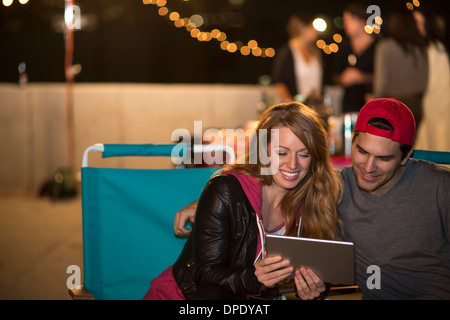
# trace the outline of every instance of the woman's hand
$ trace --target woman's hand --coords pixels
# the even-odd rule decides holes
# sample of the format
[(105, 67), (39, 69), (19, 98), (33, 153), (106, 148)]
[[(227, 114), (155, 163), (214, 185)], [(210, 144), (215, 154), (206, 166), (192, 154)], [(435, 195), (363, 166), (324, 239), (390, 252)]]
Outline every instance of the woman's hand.
[(313, 270), (303, 267), (296, 270), (295, 275), (295, 282), (298, 296), (303, 300), (307, 300), (314, 299), (320, 296), (321, 293), (326, 290), (326, 286), (324, 282), (315, 274)]
[(279, 256), (266, 257), (266, 251), (263, 255), (264, 258), (260, 260), (255, 263), (255, 275), (260, 283), (262, 283), (265, 287), (270, 288), (276, 285), (279, 281), (283, 280), (293, 273), (293, 268), (290, 264), (289, 260), (284, 260)]

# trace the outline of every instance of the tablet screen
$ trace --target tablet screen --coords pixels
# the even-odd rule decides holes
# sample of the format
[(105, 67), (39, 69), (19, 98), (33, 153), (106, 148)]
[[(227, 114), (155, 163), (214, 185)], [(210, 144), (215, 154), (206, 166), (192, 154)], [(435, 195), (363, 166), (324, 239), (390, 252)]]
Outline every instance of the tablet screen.
[(297, 269), (301, 267), (311, 268), (324, 282), (334, 284), (354, 285), (355, 281), (355, 251), (354, 244), (350, 242), (335, 241), (295, 237), (272, 235), (266, 235), (266, 246), (267, 256), (280, 255), (285, 259), (289, 259), (293, 267)]

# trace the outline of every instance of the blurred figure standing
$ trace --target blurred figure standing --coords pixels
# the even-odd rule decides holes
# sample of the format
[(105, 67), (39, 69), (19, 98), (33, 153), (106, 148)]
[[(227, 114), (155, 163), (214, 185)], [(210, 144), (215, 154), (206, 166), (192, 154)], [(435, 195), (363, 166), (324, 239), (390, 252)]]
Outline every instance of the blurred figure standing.
[(366, 9), (362, 4), (355, 3), (345, 6), (343, 13), (343, 18), (344, 30), (349, 40), (343, 42), (339, 50), (336, 55), (335, 69), (333, 78), (334, 82), (344, 87), (344, 95), (342, 103), (344, 113), (354, 112), (358, 112), (362, 106), (366, 103), (365, 98), (366, 94), (371, 93), (372, 87), (374, 64), (374, 55), (376, 43), (377, 42), (375, 36), (368, 34), (364, 29), (368, 16)]
[(422, 100), (428, 81), (428, 71), (427, 44), (425, 38), (421, 36), (417, 28), (412, 12), (405, 7), (407, 6), (402, 6), (391, 13), (388, 23), (388, 37), (379, 41), (376, 48), (375, 53), (374, 85), (373, 90), (374, 98), (395, 98), (408, 106), (413, 113), (416, 121), (416, 128), (419, 128), (422, 120)]
[(428, 84), (423, 99), (423, 118), (415, 146), (419, 149), (426, 149), (440, 151), (450, 151), (450, 129), (449, 125), (450, 121), (450, 66), (448, 53), (443, 43), (443, 38), (439, 28), (437, 19), (435, 13), (428, 10), (414, 9), (413, 14), (416, 21), (419, 32), (425, 37), (428, 45), (428, 63), (429, 67), (428, 78)]
[(272, 78), (276, 91), (282, 102), (297, 101), (304, 102), (306, 98), (312, 95), (320, 95), (322, 91), (323, 72), (323, 68), (319, 50), (315, 44), (318, 38), (318, 34), (312, 24), (314, 16), (308, 13), (299, 12), (291, 15), (287, 23), (287, 31), (289, 38), (289, 42), (279, 49), (272, 67)]

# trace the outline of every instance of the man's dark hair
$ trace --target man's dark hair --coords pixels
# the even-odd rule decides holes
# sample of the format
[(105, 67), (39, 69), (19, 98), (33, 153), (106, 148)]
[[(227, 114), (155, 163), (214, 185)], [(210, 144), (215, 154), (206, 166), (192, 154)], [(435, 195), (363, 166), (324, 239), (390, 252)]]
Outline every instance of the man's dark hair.
[[(387, 120), (383, 118), (377, 117), (370, 119), (368, 123), (369, 126), (373, 126), (379, 129), (386, 130), (393, 132), (395, 130), (394, 129), (391, 123)], [(412, 148), (412, 147), (413, 146), (400, 143), (400, 149), (402, 156), (402, 160), (404, 160), (407, 156), (409, 152)], [(359, 132), (355, 131), (352, 140), (353, 144)]]
[(346, 5), (344, 8), (343, 12), (347, 12), (351, 14), (353, 16), (358, 17), (359, 20), (366, 20), (368, 17), (368, 15), (366, 11), (367, 10), (367, 6), (364, 6), (363, 4), (355, 2), (356, 3), (351, 3)]

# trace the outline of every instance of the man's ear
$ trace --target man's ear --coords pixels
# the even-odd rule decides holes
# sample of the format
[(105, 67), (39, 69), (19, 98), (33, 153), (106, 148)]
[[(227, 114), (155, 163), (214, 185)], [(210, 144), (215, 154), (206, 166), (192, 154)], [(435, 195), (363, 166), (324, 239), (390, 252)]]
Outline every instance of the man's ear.
[(411, 148), (411, 149), (408, 153), (406, 157), (401, 161), (401, 165), (404, 166), (406, 165), (413, 152), (413, 148)]

